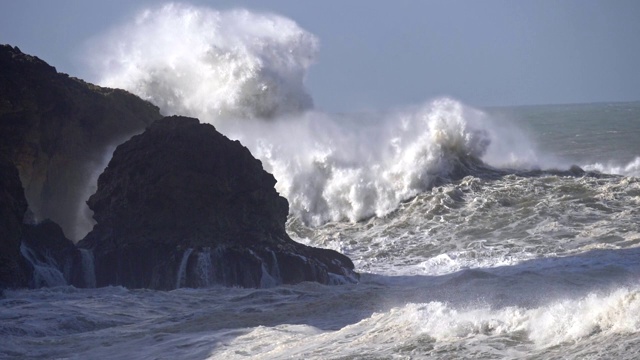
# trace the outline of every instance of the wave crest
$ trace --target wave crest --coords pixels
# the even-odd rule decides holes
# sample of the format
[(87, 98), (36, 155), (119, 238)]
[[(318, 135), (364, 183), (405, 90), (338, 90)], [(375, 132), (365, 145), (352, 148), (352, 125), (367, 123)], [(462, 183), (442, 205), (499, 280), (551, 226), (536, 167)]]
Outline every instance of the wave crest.
[(480, 159), (491, 144), (489, 133), (483, 126), (483, 114), (450, 99), (439, 99), (415, 109), (362, 120), (355, 116), (332, 117), (318, 112), (310, 112), (294, 119), (285, 119), (268, 124), (254, 123), (251, 130), (245, 126), (225, 127), (226, 133), (241, 140), (278, 180), (276, 189), (289, 200), (291, 213), (311, 225), (343, 220), (357, 221), (372, 216), (384, 216), (397, 207), (399, 203), (442, 183), (481, 171), (485, 166)]
[(295, 22), (277, 15), (252, 13), (246, 10), (238, 10), (222, 12), (206, 8), (177, 4), (168, 4), (156, 9), (143, 11), (129, 24), (117, 28), (90, 44), (88, 63), (99, 78), (98, 83), (105, 86), (124, 88), (157, 105), (165, 115), (185, 114), (208, 119), (241, 118), (268, 118), (312, 108), (313, 103), (304, 86), (304, 77), (317, 52), (318, 42), (316, 37), (300, 28)]
[(588, 171), (597, 171), (602, 173), (611, 174), (616, 174), (626, 176), (640, 177), (640, 155), (633, 160), (626, 164), (622, 165), (617, 164), (613, 162), (606, 163), (596, 163), (584, 165), (583, 168)]
[(240, 140), (278, 180), (276, 189), (289, 200), (291, 214), (312, 225), (341, 220), (357, 221), (372, 216), (382, 216), (397, 208), (399, 203), (436, 185), (486, 169), (480, 158), (510, 162), (521, 159), (513, 150), (518, 147), (506, 142), (509, 138), (482, 113), (451, 99), (441, 99), (410, 109), (387, 113), (333, 115), (311, 110), (312, 101), (304, 86), (305, 75), (317, 51), (318, 40), (290, 20), (272, 14), (255, 14), (245, 10), (221, 12), (193, 6), (170, 4), (160, 8), (144, 11), (131, 23), (117, 28), (97, 41), (100, 50), (93, 52), (92, 64), (105, 85), (124, 88), (160, 106), (163, 113), (193, 116), (214, 125), (229, 137)]

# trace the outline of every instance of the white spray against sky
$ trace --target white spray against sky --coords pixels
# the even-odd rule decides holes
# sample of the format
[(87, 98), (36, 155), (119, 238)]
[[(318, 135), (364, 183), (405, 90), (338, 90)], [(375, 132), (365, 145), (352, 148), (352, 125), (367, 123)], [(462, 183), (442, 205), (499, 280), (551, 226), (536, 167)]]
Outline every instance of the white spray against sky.
[(529, 142), (515, 130), (497, 126), (482, 113), (449, 99), (440, 99), (409, 109), (372, 114), (334, 115), (312, 109), (313, 103), (304, 83), (307, 70), (313, 62), (319, 46), (317, 38), (299, 27), (295, 22), (277, 15), (252, 13), (246, 10), (220, 11), (183, 4), (168, 4), (161, 7), (143, 11), (132, 22), (116, 28), (92, 42), (89, 61), (101, 85), (123, 88), (158, 105), (164, 115), (176, 114), (196, 117), (215, 126), (228, 137), (240, 140), (278, 180), (276, 188), (289, 201), (292, 214), (313, 225), (346, 219), (355, 221), (374, 215), (381, 216), (395, 209), (400, 202), (428, 189), (438, 182), (470, 173), (478, 157), (495, 166), (531, 166), (539, 161)]
[(159, 106), (163, 112), (195, 116), (203, 120), (229, 118), (267, 118), (311, 108), (312, 101), (303, 84), (303, 79), (317, 52), (318, 42), (316, 38), (298, 27), (293, 21), (276, 15), (256, 14), (243, 10), (223, 12), (180, 4), (168, 4), (158, 9), (142, 11), (132, 23), (116, 28), (93, 44), (91, 64), (99, 74), (101, 85), (124, 88)]

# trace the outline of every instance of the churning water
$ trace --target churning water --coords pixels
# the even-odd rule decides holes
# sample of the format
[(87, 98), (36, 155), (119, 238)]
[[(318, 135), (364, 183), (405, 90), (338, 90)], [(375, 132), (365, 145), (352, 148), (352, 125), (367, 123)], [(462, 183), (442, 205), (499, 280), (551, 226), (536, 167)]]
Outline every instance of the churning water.
[(314, 109), (303, 78), (317, 51), (318, 40), (289, 20), (278, 16), (241, 11), (223, 12), (188, 6), (170, 5), (142, 12), (138, 18), (97, 40), (92, 62), (102, 84), (123, 87), (159, 105), (164, 113), (190, 115), (211, 123), (232, 139), (240, 139), (278, 180), (277, 190), (290, 201), (289, 233), (296, 241), (340, 251), (352, 258), (362, 276), (360, 284), (329, 286), (307, 283), (287, 287), (266, 281), (264, 290), (211, 287), (164, 292), (118, 288), (78, 289), (66, 286), (7, 292), (0, 302), (0, 358), (254, 359), (579, 358), (636, 358), (640, 356), (640, 139), (640, 103), (626, 103), (473, 109), (451, 99), (438, 99), (415, 107), (372, 114), (331, 115)]

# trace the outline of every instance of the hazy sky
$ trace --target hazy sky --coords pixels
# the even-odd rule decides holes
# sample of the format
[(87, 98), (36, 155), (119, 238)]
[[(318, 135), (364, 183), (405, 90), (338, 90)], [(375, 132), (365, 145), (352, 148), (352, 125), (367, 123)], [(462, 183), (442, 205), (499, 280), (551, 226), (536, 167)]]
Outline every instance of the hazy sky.
[[(640, 100), (640, 1), (588, 1), (299, 1), (254, 0), (236, 1), (201, 1), (188, 2), (222, 10), (239, 7), (276, 13), (290, 18), (319, 38), (321, 46), (317, 62), (312, 68), (307, 83), (317, 108), (330, 111), (351, 111), (375, 108), (382, 109), (421, 102), (439, 96), (450, 96), (472, 105), (507, 105)], [(38, 56), (63, 72), (93, 81), (79, 58), (84, 42), (117, 24), (124, 23), (145, 7), (161, 5), (165, 1), (111, 0), (107, 1), (69, 0), (46, 1), (24, 0), (3, 0), (0, 4), (0, 42), (18, 46), (25, 52)]]

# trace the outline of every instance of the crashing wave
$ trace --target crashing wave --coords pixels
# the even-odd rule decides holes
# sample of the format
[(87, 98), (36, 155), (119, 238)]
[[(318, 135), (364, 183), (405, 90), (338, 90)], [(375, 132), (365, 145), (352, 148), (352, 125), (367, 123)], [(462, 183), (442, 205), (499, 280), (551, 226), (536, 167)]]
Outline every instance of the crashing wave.
[(272, 14), (257, 14), (244, 10), (222, 12), (206, 8), (179, 4), (168, 4), (157, 9), (143, 11), (130, 23), (115, 29), (89, 44), (89, 64), (98, 75), (100, 85), (124, 88), (157, 105), (165, 115), (186, 114), (204, 119), (223, 118), (270, 118), (311, 108), (312, 101), (303, 84), (304, 77), (317, 52), (318, 40), (311, 34), (301, 29), (291, 20)]
[(197, 117), (202, 121), (211, 123), (228, 136), (241, 141), (278, 180), (277, 190), (289, 200), (291, 214), (312, 225), (341, 220), (357, 221), (372, 216), (383, 216), (396, 208), (399, 203), (443, 182), (473, 174), (486, 168), (481, 159), (498, 166), (535, 163), (536, 159), (525, 138), (513, 130), (494, 125), (483, 113), (450, 99), (439, 99), (414, 108), (383, 114), (332, 115), (312, 110), (312, 100), (304, 85), (304, 79), (317, 51), (318, 40), (289, 19), (270, 14), (257, 14), (245, 10), (219, 11), (194, 6), (170, 4), (159, 8), (144, 11), (132, 22), (115, 29), (95, 42), (92, 63), (103, 85), (124, 88), (158, 105), (165, 114), (179, 114)]

